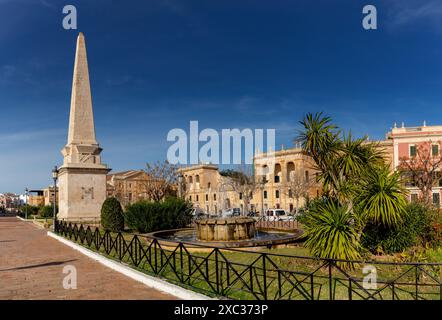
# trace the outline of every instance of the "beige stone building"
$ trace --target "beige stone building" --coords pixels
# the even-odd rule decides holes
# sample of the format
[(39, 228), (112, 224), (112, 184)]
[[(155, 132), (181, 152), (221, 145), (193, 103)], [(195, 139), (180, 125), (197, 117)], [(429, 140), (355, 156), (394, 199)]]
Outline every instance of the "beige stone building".
[(230, 198), (225, 195), (221, 200), (220, 196), (223, 177), (220, 174), (217, 166), (209, 164), (202, 164), (179, 169), (179, 173), (183, 175), (182, 191), (185, 198), (193, 203), (194, 208), (198, 208), (205, 212), (212, 213), (219, 213), (225, 206), (229, 206)]
[(314, 198), (320, 195), (321, 191), (321, 187), (316, 182), (316, 171), (314, 168), (312, 159), (303, 153), (301, 148), (291, 148), (289, 149), (276, 151), (269, 154), (263, 153), (255, 155), (254, 162), (254, 167), (256, 175), (261, 175), (256, 178), (264, 181), (255, 192), (252, 203), (259, 212), (264, 212), (268, 209), (273, 208), (280, 208), (292, 213), (298, 208), (304, 206), (307, 198)]
[(142, 170), (128, 170), (126, 171), (118, 172), (107, 175), (107, 197), (114, 197), (118, 199), (123, 207), (140, 200), (147, 200), (148, 196), (146, 192), (146, 182), (148, 178), (147, 173)]
[(257, 183), (248, 204), (244, 200), (244, 196), (230, 187), (229, 178), (222, 175), (216, 165), (204, 164), (181, 168), (180, 172), (183, 177), (183, 194), (185, 198), (193, 203), (195, 208), (199, 208), (204, 212), (214, 214), (230, 208), (239, 208), (242, 213), (250, 211), (263, 212), (271, 208), (281, 208), (291, 212), (304, 205), (307, 197), (317, 197), (320, 193), (320, 186), (315, 183), (315, 171), (310, 158), (302, 153), (300, 147), (286, 150), (281, 150), (270, 154), (262, 153), (256, 155), (254, 159), (253, 174)]
[[(52, 205), (54, 201), (54, 187), (52, 186), (46, 187), (48, 188), (43, 189), (44, 203), (45, 206)], [(56, 194), (55, 192), (56, 201), (57, 206), (58, 204), (58, 194), (59, 196), (58, 188), (56, 188)]]
[(44, 191), (42, 190), (29, 190), (29, 194), (28, 196), (27, 203), (32, 206), (42, 206), (45, 204)]

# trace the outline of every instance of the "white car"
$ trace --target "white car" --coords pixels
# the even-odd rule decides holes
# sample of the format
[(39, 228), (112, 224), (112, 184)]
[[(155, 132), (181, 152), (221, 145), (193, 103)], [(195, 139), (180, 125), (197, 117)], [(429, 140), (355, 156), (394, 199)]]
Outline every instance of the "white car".
[(240, 209), (238, 208), (232, 208), (222, 212), (221, 216), (225, 218), (225, 217), (229, 217), (240, 216)]
[(264, 218), (265, 216), (264, 220), (271, 221), (289, 221), (294, 220), (293, 216), (291, 216), (287, 215), (284, 209), (268, 209), (266, 212)]

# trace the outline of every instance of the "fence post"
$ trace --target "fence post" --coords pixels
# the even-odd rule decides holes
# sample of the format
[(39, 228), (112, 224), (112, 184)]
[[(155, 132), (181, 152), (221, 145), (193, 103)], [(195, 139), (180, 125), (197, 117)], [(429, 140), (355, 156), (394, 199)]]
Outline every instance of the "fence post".
[(333, 289), (332, 278), (332, 264), (331, 260), (328, 260), (328, 271), (329, 289), (329, 300), (333, 300), (333, 292), (332, 294)]
[(219, 292), (219, 275), (218, 258), (218, 248), (215, 248), (215, 272), (216, 288), (218, 294)]
[(266, 275), (267, 277), (266, 266), (266, 255), (264, 252), (262, 255), (263, 273), (263, 279), (264, 295), (264, 299), (267, 300), (267, 282)]

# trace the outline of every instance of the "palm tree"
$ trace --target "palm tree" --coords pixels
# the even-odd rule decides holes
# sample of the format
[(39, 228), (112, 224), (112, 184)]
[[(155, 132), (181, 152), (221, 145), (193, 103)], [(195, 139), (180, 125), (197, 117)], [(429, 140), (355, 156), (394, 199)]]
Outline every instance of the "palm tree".
[[(330, 199), (325, 202), (321, 202), (314, 206), (306, 217), (304, 222), (305, 234), (307, 238), (305, 244), (310, 250), (313, 255), (319, 257), (324, 258), (346, 260), (356, 260), (360, 259), (360, 250), (359, 237), (353, 225), (354, 221), (353, 215), (346, 206), (342, 206), (336, 201)], [(338, 262), (343, 267), (351, 267), (352, 263)]]
[[(376, 143), (368, 142), (366, 138), (354, 139), (351, 133), (344, 135), (331, 122), (331, 118), (318, 113), (314, 114), (308, 113), (301, 122), (303, 129), (298, 138), (302, 145), (304, 152), (313, 158), (318, 173), (318, 182), (322, 183), (324, 192), (329, 200), (327, 205), (320, 206), (311, 212), (312, 216), (306, 224), (306, 233), (309, 237), (306, 244), (316, 256), (329, 258), (337, 256), (350, 258), (359, 256), (354, 252), (359, 250), (359, 240), (365, 225), (368, 221), (392, 226), (400, 222), (405, 209), (406, 199), (397, 174), (390, 174), (385, 162), (383, 153)], [(333, 235), (332, 242), (326, 243), (324, 239), (329, 239)], [(335, 234), (340, 237), (334, 238)]]
[(388, 227), (395, 226), (402, 222), (406, 209), (407, 202), (405, 196), (406, 191), (402, 186), (400, 181), (398, 172), (390, 173), (388, 166), (383, 166), (376, 169), (369, 170), (363, 177), (364, 187), (356, 199), (358, 203), (359, 209), (366, 218), (366, 220), (374, 224), (381, 224)]

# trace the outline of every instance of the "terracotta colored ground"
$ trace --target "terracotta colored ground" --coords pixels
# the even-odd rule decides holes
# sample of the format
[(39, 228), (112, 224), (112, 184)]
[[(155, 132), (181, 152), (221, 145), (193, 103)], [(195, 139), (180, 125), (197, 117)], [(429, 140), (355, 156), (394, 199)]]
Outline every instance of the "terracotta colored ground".
[[(172, 296), (150, 288), (106, 267), (46, 235), (46, 231), (39, 229), (30, 222), (24, 222), (14, 217), (0, 217), (0, 299), (177, 299)], [(63, 267), (70, 264), (77, 269), (77, 289), (67, 290), (63, 288), (63, 279), (67, 276), (63, 272)]]

